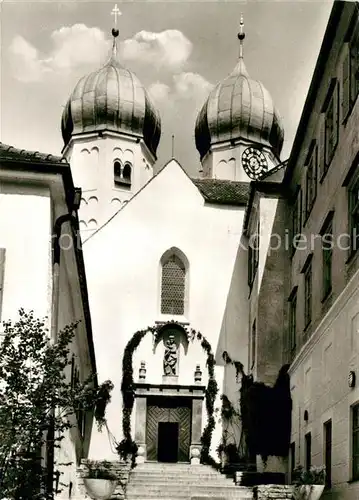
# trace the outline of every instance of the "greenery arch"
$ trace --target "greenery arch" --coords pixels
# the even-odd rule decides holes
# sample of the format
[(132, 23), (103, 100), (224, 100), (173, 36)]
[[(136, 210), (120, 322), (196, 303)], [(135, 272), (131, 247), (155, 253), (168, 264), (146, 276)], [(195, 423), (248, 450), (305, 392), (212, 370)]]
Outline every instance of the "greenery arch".
[(206, 363), (208, 375), (208, 381), (205, 393), (205, 399), (207, 415), (207, 424), (203, 430), (201, 438), (201, 462), (212, 465), (218, 465), (209, 453), (211, 445), (213, 431), (215, 427), (214, 408), (215, 401), (218, 391), (218, 385), (215, 379), (214, 369), (215, 365), (214, 355), (210, 344), (202, 333), (193, 329), (189, 329), (174, 321), (154, 326), (135, 332), (127, 344), (124, 353), (122, 365), (122, 379), (121, 388), (123, 403), (123, 413), (122, 424), (124, 439), (117, 445), (117, 451), (122, 459), (126, 460), (130, 457), (134, 467), (137, 450), (137, 446), (132, 437), (131, 428), (131, 416), (135, 399), (135, 384), (133, 376), (133, 355), (139, 345), (147, 333), (151, 332), (155, 341), (165, 328), (169, 326), (177, 326), (185, 332), (189, 341), (198, 340), (207, 355), (207, 359)]

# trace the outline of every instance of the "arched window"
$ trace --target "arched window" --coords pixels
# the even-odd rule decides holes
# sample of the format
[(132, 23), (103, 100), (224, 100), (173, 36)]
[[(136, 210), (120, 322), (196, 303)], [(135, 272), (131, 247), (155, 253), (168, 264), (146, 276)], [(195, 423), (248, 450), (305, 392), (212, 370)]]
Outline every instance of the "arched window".
[(173, 253), (162, 259), (161, 293), (161, 314), (179, 315), (183, 315), (185, 311), (185, 299), (186, 277), (186, 268), (184, 263), (176, 254)]
[(117, 185), (121, 184), (122, 168), (120, 161), (116, 160), (114, 163), (114, 181), (115, 185)]
[(130, 188), (131, 186), (131, 181), (132, 167), (130, 163), (128, 162), (127, 161), (123, 167), (120, 161), (116, 159), (114, 162), (114, 183), (116, 187), (123, 188)]
[(130, 163), (126, 163), (124, 166), (123, 171), (123, 181), (128, 184), (130, 185), (131, 183), (131, 176), (132, 170), (131, 165)]

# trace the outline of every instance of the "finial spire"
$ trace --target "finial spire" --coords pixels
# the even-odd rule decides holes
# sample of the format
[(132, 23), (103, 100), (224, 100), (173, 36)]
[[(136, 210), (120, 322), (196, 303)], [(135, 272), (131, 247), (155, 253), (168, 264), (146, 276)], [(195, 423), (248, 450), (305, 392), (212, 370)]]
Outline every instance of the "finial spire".
[(117, 27), (117, 22), (118, 16), (122, 15), (121, 11), (118, 8), (117, 4), (114, 5), (116, 6), (112, 9), (111, 14), (115, 18), (114, 21), (114, 27), (112, 30), (113, 41), (112, 52), (115, 57), (117, 54), (117, 48), (116, 39), (119, 35), (119, 31)]
[(240, 42), (240, 46), (239, 57), (241, 60), (243, 57), (243, 41), (245, 37), (244, 28), (243, 14), (241, 14), (240, 21), (240, 30), (238, 34), (238, 38)]

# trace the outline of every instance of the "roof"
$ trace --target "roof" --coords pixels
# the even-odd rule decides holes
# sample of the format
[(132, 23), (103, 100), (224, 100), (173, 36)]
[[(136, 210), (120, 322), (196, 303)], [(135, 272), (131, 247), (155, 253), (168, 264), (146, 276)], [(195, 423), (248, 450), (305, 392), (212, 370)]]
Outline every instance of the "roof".
[(206, 202), (225, 205), (245, 206), (249, 200), (250, 183), (244, 182), (226, 180), (216, 179), (192, 179), (193, 182), (199, 190)]
[(12, 146), (4, 144), (0, 141), (0, 160), (8, 160), (24, 162), (39, 163), (50, 163), (55, 164), (64, 163), (68, 165), (68, 163), (64, 157), (55, 156), (51, 154), (41, 153), (37, 151), (28, 151), (24, 149), (18, 149)]

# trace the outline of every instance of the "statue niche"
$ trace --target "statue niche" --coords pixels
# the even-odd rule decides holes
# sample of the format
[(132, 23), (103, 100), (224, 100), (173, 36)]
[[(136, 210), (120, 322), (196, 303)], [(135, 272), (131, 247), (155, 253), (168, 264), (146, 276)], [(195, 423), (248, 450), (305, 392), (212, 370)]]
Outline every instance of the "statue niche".
[(176, 342), (174, 334), (170, 334), (164, 342), (164, 347), (165, 345), (163, 364), (164, 376), (178, 376), (179, 347)]

